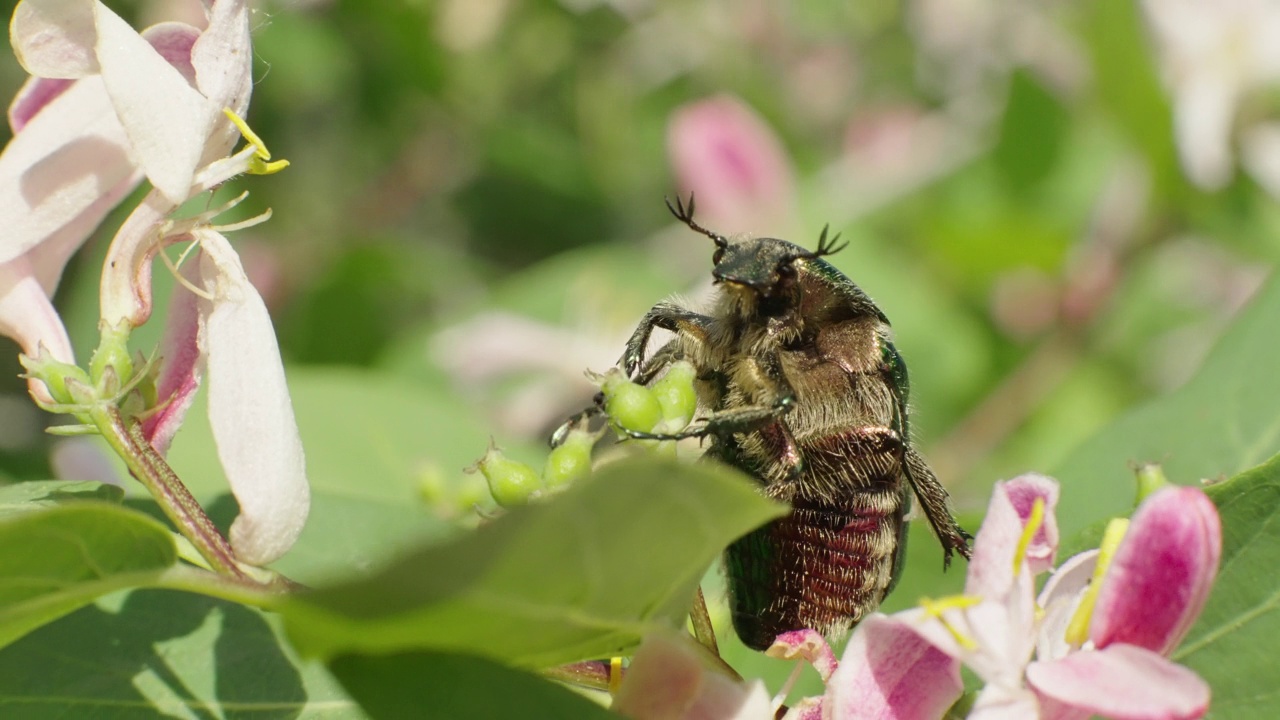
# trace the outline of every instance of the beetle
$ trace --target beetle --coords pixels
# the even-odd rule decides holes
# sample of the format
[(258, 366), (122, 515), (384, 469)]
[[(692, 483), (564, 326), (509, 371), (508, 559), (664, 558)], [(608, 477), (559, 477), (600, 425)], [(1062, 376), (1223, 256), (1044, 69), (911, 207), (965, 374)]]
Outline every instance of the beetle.
[[(954, 553), (970, 557), (969, 536), (954, 519), (945, 489), (910, 441), (907, 368), (892, 342), (889, 319), (856, 284), (822, 258), (844, 249), (825, 227), (814, 251), (777, 238), (727, 237), (702, 227), (694, 219), (694, 196), (666, 203), (670, 212), (686, 226), (712, 240), (716, 298), (705, 314), (663, 301), (647, 312), (627, 343), (620, 365), (627, 376), (641, 384), (653, 383), (673, 361), (686, 360), (694, 364), (699, 407), (707, 413), (678, 433), (661, 434), (624, 430), (632, 438), (667, 440), (697, 437), (710, 440), (705, 456), (742, 470), (757, 481), (764, 495), (791, 504), (791, 513), (737, 539), (724, 553), (733, 625), (745, 645), (766, 650), (779, 634), (808, 627), (837, 638), (878, 607), (901, 573), (906, 542), (906, 520), (914, 493), (944, 551), (944, 570)], [(656, 327), (675, 333), (673, 338), (645, 359), (650, 337)]]

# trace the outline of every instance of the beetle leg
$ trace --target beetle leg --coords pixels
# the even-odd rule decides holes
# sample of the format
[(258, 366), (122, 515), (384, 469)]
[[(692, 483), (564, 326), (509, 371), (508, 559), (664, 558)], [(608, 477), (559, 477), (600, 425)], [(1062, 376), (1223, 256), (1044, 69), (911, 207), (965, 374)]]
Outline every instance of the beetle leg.
[(563, 444), (569, 433), (573, 428), (595, 416), (603, 413), (603, 394), (597, 393), (594, 405), (588, 407), (571, 416), (554, 431), (549, 440), (550, 447), (555, 448)]
[(952, 514), (947, 492), (923, 458), (914, 448), (907, 446), (905, 456), (905, 468), (908, 479), (934, 532), (940, 540), (944, 550), (944, 569), (949, 565), (952, 553), (957, 552), (968, 560), (971, 555), (969, 541), (973, 537), (960, 527)]
[(649, 337), (655, 327), (671, 331), (697, 341), (705, 342), (712, 319), (669, 302), (664, 302), (656, 305), (647, 312), (633, 333), (619, 362), (628, 377), (635, 377), (643, 359)]

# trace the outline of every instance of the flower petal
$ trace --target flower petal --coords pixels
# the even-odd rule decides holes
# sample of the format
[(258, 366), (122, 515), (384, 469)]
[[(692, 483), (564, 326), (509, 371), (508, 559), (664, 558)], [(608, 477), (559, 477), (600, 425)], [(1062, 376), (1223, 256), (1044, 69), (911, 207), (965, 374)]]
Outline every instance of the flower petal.
[(1189, 629), (1206, 601), (1218, 568), (1221, 551), (1221, 524), (1216, 508), (1203, 491), (1193, 488), (1170, 486), (1152, 495), (1137, 510), (1100, 588), (1089, 635), (1097, 647), (1104, 648), (1114, 643), (1128, 643), (1166, 655), (1173, 649)]
[(1042, 660), (1056, 659), (1064, 656), (1073, 649), (1066, 639), (1066, 631), (1093, 577), (1099, 552), (1095, 549), (1074, 555), (1062, 564), (1048, 579), (1036, 603), (1044, 609), (1044, 616), (1041, 622), (1037, 640), (1036, 657)]
[[(200, 324), (197, 296), (179, 284), (175, 289), (169, 309), (161, 354), (161, 372), (157, 382), (157, 396), (164, 405), (162, 409), (143, 423), (144, 434), (155, 449), (162, 454), (166, 453), (172, 440), (191, 405), (202, 380), (203, 364), (198, 342), (198, 333)], [(193, 283), (198, 283), (198, 263), (188, 263), (182, 270), (184, 276)]]
[(204, 323), (200, 336), (200, 348), (206, 359), (209, 389), (209, 414), (220, 459), (242, 513), (231, 526), (230, 541), (240, 559), (259, 566), (275, 560), (290, 548), (303, 528), (309, 509), (309, 491), (302, 448), (273, 328), (267, 309), (246, 276), (235, 253), (223, 236), (208, 229), (193, 232), (201, 242), (200, 268), (204, 286), (214, 297), (200, 302)]
[(6, 229), (0, 240), (0, 262), (9, 261), (47, 240), (50, 236), (74, 221), (85, 239), (121, 197), (138, 182), (123, 130), (116, 120), (106, 92), (99, 78), (89, 78), (76, 82), (52, 100), (26, 124), (0, 154), (0, 225)]
[(783, 632), (765, 652), (770, 657), (787, 660), (803, 659), (808, 661), (820, 675), (824, 682), (828, 681), (838, 666), (838, 663), (831, 648), (822, 635), (811, 629)]
[(182, 74), (165, 60), (156, 49), (114, 12), (97, 1), (94, 14), (98, 33), (97, 51), (102, 74), (116, 113), (128, 136), (136, 158), (152, 184), (172, 202), (179, 203), (188, 199), (195, 171), (201, 159), (215, 119), (222, 117), (220, 108), (213, 105), (189, 84)]
[(1027, 670), (1027, 681), (1036, 692), (1063, 705), (1117, 720), (1176, 720), (1202, 717), (1207, 710), (1210, 694), (1209, 686), (1192, 671), (1174, 663), (1149, 650), (1126, 644), (1115, 644), (1103, 650), (1074, 653), (1060, 660), (1032, 663)]
[(966, 581), (965, 594), (988, 598), (1001, 598), (1009, 592), (1014, 582), (1014, 560), (1023, 534), (1026, 521), (1037, 497), (1045, 503), (1043, 522), (1027, 548), (1026, 563), (1033, 574), (1052, 564), (1057, 544), (1057, 528), (1054, 513), (1058, 495), (1057, 481), (1042, 475), (1026, 474), (1010, 480), (996, 483), (983, 523), (977, 535)]
[(759, 681), (749, 684), (737, 682), (722, 674), (708, 670), (703, 662), (688, 645), (687, 640), (666, 632), (657, 632), (646, 637), (627, 670), (626, 676), (615, 698), (611, 709), (620, 715), (638, 720), (722, 719), (765, 720), (773, 717), (772, 702)]
[(15, 8), (10, 27), (11, 44), (19, 61), (30, 75), (47, 78), (79, 78), (98, 72), (98, 63), (94, 50), (97, 39), (91, 0), (23, 0)]
[(940, 717), (961, 695), (962, 687), (958, 662), (926, 641), (903, 621), (874, 613), (859, 624), (847, 646), (838, 668), (828, 684), (824, 702), (826, 716), (838, 720), (911, 720)]
[[(248, 109), (252, 88), (252, 54), (248, 10), (245, 0), (218, 0), (211, 9), (208, 26), (192, 49), (191, 60), (195, 73), (197, 89), (218, 109), (227, 108), (242, 118)], [(220, 115), (215, 121), (201, 164), (204, 165), (229, 153), (240, 137), (239, 129)]]
[(994, 683), (986, 685), (978, 695), (968, 716), (968, 720), (1029, 720), (1039, 717), (1039, 703), (1034, 693), (1019, 686), (1011, 687)]
[(73, 84), (74, 80), (30, 77), (15, 96), (9, 107), (8, 116), (12, 132), (18, 134), (36, 114)]

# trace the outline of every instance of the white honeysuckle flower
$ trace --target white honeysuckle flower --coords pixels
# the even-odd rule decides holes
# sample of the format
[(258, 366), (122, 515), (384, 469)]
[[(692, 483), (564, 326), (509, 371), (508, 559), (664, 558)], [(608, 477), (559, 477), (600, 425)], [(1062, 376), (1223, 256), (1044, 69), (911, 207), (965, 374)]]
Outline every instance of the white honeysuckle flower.
[[(0, 240), (0, 331), (18, 339), (32, 358), (43, 348), (54, 361), (74, 362), (65, 331), (48, 299), (66, 261), (111, 208), (145, 176), (154, 187), (113, 238), (102, 274), (100, 328), (104, 338), (126, 343), (129, 331), (149, 319), (152, 311), (151, 264), (172, 243), (190, 241), (199, 245), (199, 255), (186, 266), (171, 309), (159, 382), (160, 410), (144, 420), (143, 431), (156, 450), (166, 450), (205, 372), (210, 384), (209, 413), (220, 460), (242, 511), (230, 530), (231, 545), (240, 561), (263, 566), (292, 547), (308, 515), (309, 497), (303, 453), (272, 325), (263, 301), (248, 280), (232, 246), (211, 219), (227, 207), (184, 220), (170, 218), (179, 205), (240, 174), (273, 172), (285, 163), (267, 164), (266, 148), (239, 119), (247, 110), (252, 84), (248, 10), (245, 0), (219, 0), (208, 4), (209, 25), (202, 31), (181, 23), (162, 23), (139, 34), (102, 3), (90, 0), (22, 0), (11, 22), (11, 44), (28, 70), (49, 79), (34, 79), (10, 108), (17, 136), (0, 158), (0, 218), (12, 216), (17, 232)], [(231, 154), (241, 133), (251, 142), (244, 150)], [(42, 382), (33, 382), (44, 394), (36, 399), (50, 401)]]
[[(1222, 188), (1230, 179), (1234, 168), (1232, 138), (1239, 105), (1250, 94), (1280, 82), (1280, 3), (1275, 0), (1220, 0), (1212, 3), (1199, 0), (1143, 0), (1142, 6), (1159, 48), (1162, 74), (1173, 95), (1175, 134), (1183, 167), (1192, 182), (1207, 190)], [(1278, 161), (1249, 160), (1246, 156), (1244, 166), (1253, 173), (1256, 167), (1274, 166)], [(1275, 147), (1250, 146), (1248, 129), (1241, 134), (1246, 154), (1252, 150), (1271, 151)], [(1262, 184), (1274, 192), (1275, 175), (1258, 177)]]

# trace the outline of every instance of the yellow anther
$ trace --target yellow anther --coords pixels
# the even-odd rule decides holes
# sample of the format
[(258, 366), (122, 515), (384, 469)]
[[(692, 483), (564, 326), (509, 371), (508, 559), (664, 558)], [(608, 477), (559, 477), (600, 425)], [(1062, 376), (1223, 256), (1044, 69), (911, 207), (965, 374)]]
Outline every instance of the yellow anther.
[(610, 662), (609, 685), (609, 691), (612, 695), (616, 695), (620, 688), (622, 680), (622, 657), (618, 656), (613, 656)]
[(1019, 540), (1013, 562), (1013, 568), (1015, 577), (1019, 573), (1027, 551), (1035, 535), (1043, 524), (1045, 512), (1045, 506), (1043, 498), (1037, 497), (1034, 502), (1029, 516), (1024, 527), (1023, 533)]
[(256, 156), (249, 161), (248, 174), (259, 175), (269, 175), (281, 171), (290, 165), (289, 161), (284, 159), (270, 162), (264, 162), (260, 157)]
[(254, 157), (249, 160), (248, 174), (265, 175), (273, 174), (282, 170), (289, 166), (289, 162), (285, 160), (270, 162), (271, 154), (260, 137), (252, 130), (242, 118), (228, 108), (224, 108), (223, 113), (237, 128), (246, 141), (254, 147)]
[(955, 609), (963, 610), (978, 605), (983, 601), (981, 597), (966, 595), (954, 595), (938, 599), (922, 598), (919, 604), (926, 614), (931, 617), (936, 618), (951, 635), (958, 645), (967, 650), (973, 651), (978, 649), (978, 642), (966, 635), (942, 615), (945, 611)]
[(1111, 520), (1105, 531), (1091, 581), (1069, 623), (1065, 633), (1065, 640), (1071, 645), (1077, 647), (1083, 645), (1088, 638), (1088, 632), (1093, 610), (1106, 572), (1129, 526), (1129, 520), (1125, 518)]

